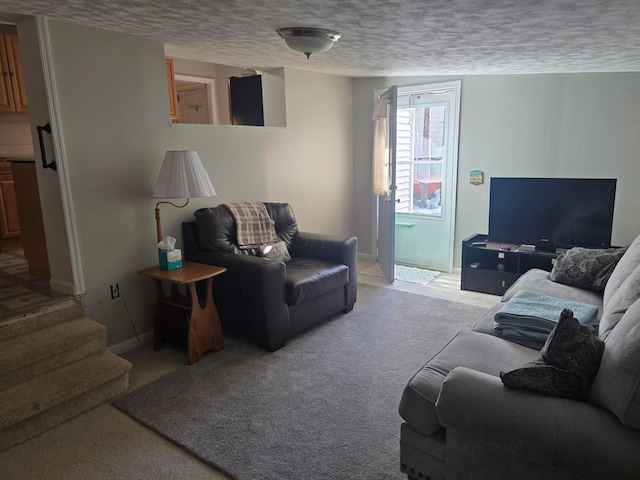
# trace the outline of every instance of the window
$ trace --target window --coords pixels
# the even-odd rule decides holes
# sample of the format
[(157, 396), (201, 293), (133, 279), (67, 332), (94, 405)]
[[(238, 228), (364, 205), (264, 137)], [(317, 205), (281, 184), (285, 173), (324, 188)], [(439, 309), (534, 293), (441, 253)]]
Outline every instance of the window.
[(412, 213), (442, 218), (442, 204), (441, 199), (445, 168), (446, 148), (446, 129), (447, 103), (427, 102), (430, 93), (398, 96), (396, 170), (397, 198), (396, 213)]

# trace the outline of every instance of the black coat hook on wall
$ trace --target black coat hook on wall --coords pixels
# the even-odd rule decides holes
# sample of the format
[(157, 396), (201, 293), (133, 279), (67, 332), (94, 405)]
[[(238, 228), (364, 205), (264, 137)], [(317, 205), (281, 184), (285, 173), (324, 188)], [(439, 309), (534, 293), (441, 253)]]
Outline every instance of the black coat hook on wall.
[(50, 134), (51, 134), (51, 127), (49, 123), (45, 124), (46, 125), (36, 127), (38, 134), (41, 156), (42, 158), (43, 168), (50, 168), (56, 172), (57, 168), (55, 160), (49, 163), (46, 162), (46, 157), (44, 145), (43, 141), (42, 130)]

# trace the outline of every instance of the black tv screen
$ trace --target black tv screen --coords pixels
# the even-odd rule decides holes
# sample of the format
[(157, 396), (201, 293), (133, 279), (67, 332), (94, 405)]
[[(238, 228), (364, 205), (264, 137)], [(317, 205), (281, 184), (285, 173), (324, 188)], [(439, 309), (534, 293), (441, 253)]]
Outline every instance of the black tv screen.
[(517, 178), (493, 177), (490, 186), (489, 227), (488, 237), (490, 241), (514, 244), (527, 244), (531, 245), (550, 244), (559, 248), (570, 248), (577, 246), (592, 248), (610, 248), (612, 230), (616, 185), (616, 179), (564, 178)]

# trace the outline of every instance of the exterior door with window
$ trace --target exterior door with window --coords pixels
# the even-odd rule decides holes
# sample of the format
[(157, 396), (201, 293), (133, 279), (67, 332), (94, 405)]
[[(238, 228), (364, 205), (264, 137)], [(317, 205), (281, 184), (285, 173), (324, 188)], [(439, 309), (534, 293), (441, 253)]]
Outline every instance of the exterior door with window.
[(395, 260), (399, 263), (451, 272), (453, 267), (453, 246), (457, 157), (458, 120), (460, 81), (443, 84), (400, 88), (398, 93), (397, 120), (396, 184), (395, 225)]
[(396, 101), (398, 86), (393, 86), (379, 96), (374, 107), (373, 191), (378, 197), (377, 214), (377, 257), (378, 263), (387, 280), (392, 284), (395, 278), (395, 205), (396, 201), (395, 192), (396, 188), (395, 169), (396, 147)]

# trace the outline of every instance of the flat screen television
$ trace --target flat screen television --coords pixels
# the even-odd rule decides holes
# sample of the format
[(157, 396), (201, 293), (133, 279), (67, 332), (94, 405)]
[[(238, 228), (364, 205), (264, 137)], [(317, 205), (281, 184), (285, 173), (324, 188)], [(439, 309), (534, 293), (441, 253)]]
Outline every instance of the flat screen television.
[(568, 178), (519, 178), (493, 177), (490, 184), (489, 228), (488, 237), (490, 241), (514, 244), (541, 245), (550, 245), (556, 248), (570, 248), (577, 246), (592, 248), (609, 248), (611, 242), (616, 186), (616, 179)]

